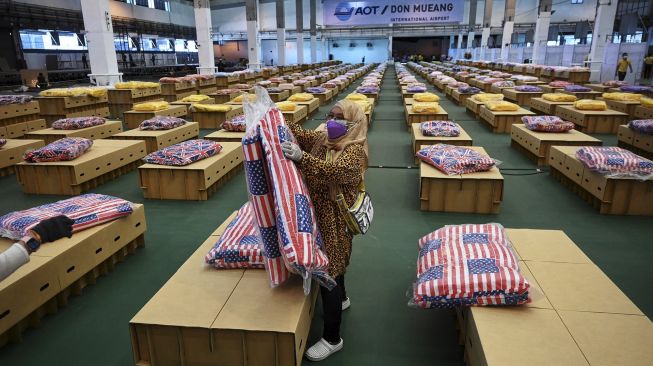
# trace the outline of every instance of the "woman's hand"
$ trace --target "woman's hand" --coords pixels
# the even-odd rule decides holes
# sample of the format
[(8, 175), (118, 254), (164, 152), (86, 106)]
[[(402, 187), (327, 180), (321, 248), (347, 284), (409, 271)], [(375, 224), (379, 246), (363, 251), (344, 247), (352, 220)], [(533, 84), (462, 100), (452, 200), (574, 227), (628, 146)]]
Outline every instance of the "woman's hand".
[(285, 141), (287, 142), (282, 143), (282, 151), (285, 157), (297, 163), (301, 162), (304, 153), (298, 145), (289, 141)]

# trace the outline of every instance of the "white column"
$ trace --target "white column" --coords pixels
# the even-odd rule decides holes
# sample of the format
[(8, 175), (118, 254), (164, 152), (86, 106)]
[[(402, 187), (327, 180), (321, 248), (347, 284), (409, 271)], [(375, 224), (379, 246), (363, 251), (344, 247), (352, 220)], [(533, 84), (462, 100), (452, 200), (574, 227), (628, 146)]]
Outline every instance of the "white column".
[(459, 31), (458, 38), (456, 53), (456, 59), (462, 59), (463, 51), (462, 49), (463, 45), (463, 33)]
[(317, 55), (317, 36), (315, 35), (311, 35), (310, 41), (311, 59), (311, 63), (316, 63), (318, 62)]
[(304, 58), (303, 35), (303, 0), (296, 0), (296, 35), (297, 57), (297, 64), (300, 65), (304, 63)]
[[(612, 35), (617, 6), (618, 1), (612, 1), (614, 2), (599, 3), (593, 31), (592, 34), (592, 42), (590, 50), (590, 60), (594, 62), (591, 63), (591, 72), (590, 81), (600, 81), (601, 75), (602, 62), (604, 61), (605, 49), (608, 37)], [(595, 63), (599, 60), (601, 63)]]
[(475, 32), (474, 31), (470, 31), (472, 32), (469, 32), (467, 40), (467, 48), (469, 49), (473, 49), (474, 47), (473, 41), (475, 36)]
[(304, 63), (304, 50), (303, 33), (298, 32), (297, 35), (297, 42), (296, 40), (297, 46), (297, 64), (300, 65)]
[(388, 60), (393, 60), (393, 36), (388, 36)]
[(548, 35), (551, 16), (551, 12), (541, 12), (536, 22), (536, 25), (534, 35), (533, 56), (532, 57), (533, 63), (538, 64), (544, 64), (546, 52), (546, 44), (548, 39)]
[(481, 38), (481, 45), (480, 58), (481, 60), (485, 60), (486, 54), (486, 50), (488, 46), (488, 42), (490, 35), (490, 31), (492, 30), (488, 27), (489, 28), (483, 28)]
[(119, 73), (115, 49), (111, 16), (109, 4), (109, 0), (82, 0), (81, 3), (84, 25), (86, 33), (91, 73), (89, 76), (98, 85), (112, 85), (121, 80), (122, 73)]
[[(509, 50), (509, 46), (511, 39), (514, 27), (514, 22), (510, 21), (506, 21), (504, 25), (502, 37), (501, 52), (501, 59), (504, 61), (508, 61)], [(505, 45), (508, 44), (508, 46)]]
[(285, 45), (286, 41), (286, 36), (285, 29), (279, 29), (278, 27), (277, 32), (277, 42), (278, 56), (277, 65), (280, 66), (285, 66), (286, 64), (286, 49)]
[(259, 35), (258, 14), (258, 0), (246, 0), (246, 13), (248, 44), (248, 52), (249, 68), (258, 69), (261, 67), (261, 47)]
[(198, 73), (203, 74), (213, 74), (215, 65), (213, 42), (211, 34), (212, 22), (211, 17), (210, 0), (194, 0), (194, 10), (198, 49), (199, 66)]

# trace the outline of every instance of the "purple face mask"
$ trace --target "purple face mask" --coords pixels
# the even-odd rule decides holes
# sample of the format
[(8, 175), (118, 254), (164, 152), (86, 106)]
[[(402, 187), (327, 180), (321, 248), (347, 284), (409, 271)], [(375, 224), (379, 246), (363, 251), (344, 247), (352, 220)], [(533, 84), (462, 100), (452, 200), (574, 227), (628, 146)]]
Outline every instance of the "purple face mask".
[(327, 134), (329, 139), (337, 139), (345, 135), (347, 131), (346, 121), (342, 120), (337, 120), (331, 119), (326, 122), (326, 128)]

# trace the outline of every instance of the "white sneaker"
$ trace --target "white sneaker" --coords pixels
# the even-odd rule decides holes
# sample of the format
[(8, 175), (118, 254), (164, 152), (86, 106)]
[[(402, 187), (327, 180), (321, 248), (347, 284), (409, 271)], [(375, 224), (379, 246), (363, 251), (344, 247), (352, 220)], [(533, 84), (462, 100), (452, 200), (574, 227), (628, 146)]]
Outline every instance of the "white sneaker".
[(350, 299), (347, 297), (342, 303), (342, 309), (343, 311), (349, 308), (351, 305)]
[(335, 345), (331, 344), (323, 338), (316, 343), (306, 351), (305, 355), (308, 360), (313, 361), (321, 361), (327, 358), (334, 353), (335, 353), (342, 349), (344, 344), (344, 342), (341, 338), (339, 343)]

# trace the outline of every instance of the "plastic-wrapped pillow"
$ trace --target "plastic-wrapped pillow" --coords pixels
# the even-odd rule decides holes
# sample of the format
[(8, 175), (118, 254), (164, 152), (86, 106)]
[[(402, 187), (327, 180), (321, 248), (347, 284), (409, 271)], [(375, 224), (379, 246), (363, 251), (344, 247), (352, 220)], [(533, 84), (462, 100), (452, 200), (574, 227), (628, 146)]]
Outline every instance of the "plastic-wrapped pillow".
[(92, 116), (90, 117), (80, 117), (66, 118), (57, 120), (52, 123), (52, 128), (60, 130), (73, 130), (86, 128), (101, 125), (106, 123), (106, 119), (101, 117)]
[(272, 93), (281, 93), (285, 90), (280, 89), (277, 87), (269, 87), (265, 90), (267, 90), (269, 94)]
[[(246, 177), (249, 194), (261, 238), (266, 270), (272, 286), (278, 286), (287, 280), (290, 272), (298, 273), (304, 280), (304, 293), (310, 292), (310, 278), (315, 278), (330, 289), (335, 284), (328, 274), (328, 258), (324, 252), (324, 244), (318, 230), (314, 209), (309, 192), (295, 163), (285, 157), (281, 149), (282, 143), (286, 141), (297, 142), (285, 123), (284, 117), (279, 110), (271, 107), (261, 119), (248, 129), (242, 142)], [(280, 174), (269, 174), (272, 170)]]
[(515, 87), (515, 83), (512, 81), (506, 80), (504, 81), (499, 81), (492, 83), (493, 86), (501, 88), (511, 88)]
[(295, 86), (291, 83), (280, 83), (278, 86), (279, 89), (284, 90), (293, 90)]
[(164, 110), (169, 108), (169, 103), (165, 101), (153, 101), (149, 102), (141, 103), (133, 105), (133, 110), (136, 111), (155, 111)]
[(628, 127), (634, 131), (640, 133), (649, 135), (653, 135), (653, 119), (646, 119), (644, 120), (633, 120), (629, 122)]
[(153, 116), (155, 117), (146, 120), (140, 123), (139, 128), (141, 130), (167, 130), (179, 127), (185, 124), (186, 122), (185, 120), (177, 117), (167, 116)]
[(581, 92), (591, 92), (592, 90), (591, 88), (580, 85), (571, 84), (564, 87), (564, 90), (568, 92), (572, 92), (576, 93)]
[(232, 105), (218, 104), (201, 104), (197, 103), (199, 104), (193, 104), (190, 109), (193, 112), (227, 112), (231, 110), (232, 109)]
[(612, 80), (608, 81), (606, 81), (601, 84), (608, 87), (620, 87), (628, 84), (624, 81)]
[(521, 119), (527, 129), (534, 131), (543, 132), (552, 132), (557, 133), (566, 132), (570, 130), (574, 129), (575, 125), (573, 123), (565, 121), (560, 118), (556, 116), (523, 116)]
[(653, 108), (653, 98), (641, 97), (640, 102), (643, 107), (649, 108)]
[(459, 125), (454, 122), (450, 121), (428, 121), (420, 123), (420, 130), (423, 136), (442, 137), (456, 137), (460, 135), (461, 130)]
[(425, 92), (423, 93), (417, 93), (413, 95), (413, 97), (414, 101), (419, 102), (437, 102), (440, 100), (439, 96), (433, 93)]
[(367, 100), (355, 100), (353, 101), (361, 107), (364, 113), (369, 113), (371, 110), (372, 104)]
[(440, 109), (439, 103), (435, 102), (423, 102), (421, 103), (415, 103), (412, 108), (414, 113), (439, 113)]
[(195, 94), (188, 96), (181, 99), (182, 102), (200, 102), (211, 99), (211, 97), (201, 94)]
[(272, 84), (272, 82), (268, 80), (264, 80), (257, 82), (257, 85), (263, 86), (265, 86), (263, 87), (268, 86)]
[(477, 94), (481, 92), (481, 89), (474, 87), (468, 86), (464, 86), (458, 88), (459, 93), (464, 94)]
[[(233, 103), (242, 103), (245, 97), (245, 94), (240, 94), (242, 95), (239, 95), (232, 100)], [(254, 101), (256, 97), (255, 96), (254, 94), (248, 94), (248, 98), (250, 101)]]
[(234, 84), (232, 87), (232, 88), (242, 90), (249, 90), (253, 87), (251, 85), (247, 84)]
[(205, 255), (205, 262), (217, 268), (264, 268), (264, 259), (261, 250), (262, 242), (258, 232), (258, 229), (254, 222), (255, 218), (251, 203), (247, 201), (239, 210), (236, 217), (231, 221), (212, 249)]
[(569, 82), (563, 81), (553, 81), (548, 84), (550, 87), (559, 88), (563, 88), (570, 85), (572, 85), (574, 84)]
[(448, 84), (449, 87), (454, 88), (469, 87), (469, 84), (468, 84), (464, 82), (460, 82), (456, 81)]
[(486, 101), (484, 104), (486, 108), (487, 108), (491, 111), (518, 111), (520, 107), (516, 104), (510, 102), (504, 101), (503, 100), (499, 101), (489, 100), (491, 101)]
[(624, 101), (640, 101), (643, 95), (639, 94), (631, 93), (613, 92), (609, 92), (611, 93), (604, 93), (603, 92), (602, 97), (607, 100)]
[(0, 138), (0, 148), (1, 148), (6, 145), (7, 141), (6, 139), (2, 138)]
[(130, 82), (119, 82), (115, 84), (114, 83), (114, 88), (117, 89), (139, 89), (156, 88), (160, 86), (160, 84), (158, 83), (152, 82), (132, 81), (128, 81)]
[(653, 161), (646, 159), (627, 150), (617, 147), (593, 146), (580, 147), (576, 152), (576, 157), (589, 169), (600, 174), (610, 177), (630, 177), (642, 179), (647, 179), (653, 176)]
[(244, 115), (238, 115), (229, 120), (226, 121), (221, 124), (221, 128), (227, 131), (232, 132), (245, 132), (246, 128), (246, 120)]
[(630, 85), (620, 86), (619, 90), (623, 92), (634, 93), (642, 93), (651, 92), (653, 89), (649, 88), (651, 87), (641, 86)]
[(313, 100), (315, 98), (312, 94), (306, 93), (298, 93), (293, 95), (288, 98), (288, 101), (293, 102), (305, 102)]
[(65, 215), (73, 221), (72, 231), (77, 232), (112, 221), (119, 218), (132, 214), (133, 207), (131, 202), (111, 196), (99, 194), (83, 194), (78, 196), (20, 211), (11, 212), (0, 217), (0, 236), (14, 240), (18, 240), (26, 235), (32, 228), (43, 220), (61, 215)]
[(517, 80), (525, 82), (535, 82), (540, 80), (537, 77), (533, 76), (522, 76), (520, 75), (513, 77)]
[(301, 86), (306, 84), (310, 81), (307, 80), (302, 79), (298, 80), (295, 80), (293, 83), (293, 85)]
[(23, 104), (28, 103), (32, 101), (33, 97), (29, 95), (0, 95), (0, 105), (17, 104)]
[(577, 100), (574, 104), (574, 108), (581, 110), (589, 110), (602, 111), (607, 109), (607, 104), (603, 101), (588, 99), (580, 99), (582, 100)]
[(24, 161), (31, 163), (46, 162), (69, 161), (73, 160), (84, 154), (88, 150), (92, 147), (93, 141), (89, 139), (78, 137), (67, 137), (55, 141), (41, 148), (27, 152), (24, 157)]
[(542, 92), (542, 88), (532, 85), (519, 85), (521, 86), (516, 86), (515, 89), (516, 91), (525, 92)]
[(242, 92), (240, 91), (241, 90), (229, 88), (231, 89), (224, 89), (218, 90), (214, 93), (217, 95), (227, 95), (239, 92)]
[(545, 93), (541, 95), (543, 99), (548, 101), (559, 102), (575, 102), (578, 98), (574, 95), (562, 93)]
[(151, 153), (144, 157), (142, 160), (147, 163), (170, 166), (184, 166), (208, 158), (217, 154), (222, 150), (222, 146), (218, 142), (200, 139), (193, 139), (176, 144)]
[(436, 308), (453, 308), (461, 306), (482, 306), (515, 305), (527, 303), (530, 285), (525, 277), (521, 274), (517, 258), (513, 251), (504, 229), (500, 224), (467, 224), (446, 226), (419, 239), (419, 254), (417, 264), (417, 281), (413, 289), (411, 304), (425, 309)]
[(287, 102), (280, 102), (276, 103), (277, 108), (282, 111), (294, 111), (297, 109), (297, 105), (295, 103), (285, 101)]
[(345, 97), (345, 99), (350, 100), (360, 100), (367, 101), (367, 99), (368, 99), (366, 95), (357, 93), (351, 93)]
[(424, 86), (415, 85), (413, 86), (408, 86), (405, 90), (409, 93), (419, 93), (426, 92), (427, 88)]
[(378, 86), (362, 86), (356, 89), (357, 94), (358, 93), (367, 94), (375, 94), (379, 93), (380, 89)]
[(480, 94), (472, 95), (471, 99), (478, 102), (495, 101), (499, 101), (503, 100), (504, 96), (503, 94), (483, 93), (478, 93)]
[(497, 164), (493, 159), (486, 155), (481, 154), (469, 148), (444, 144), (436, 144), (425, 147), (417, 152), (416, 156), (421, 160), (428, 164), (433, 166), (447, 175), (456, 175), (487, 171)]

